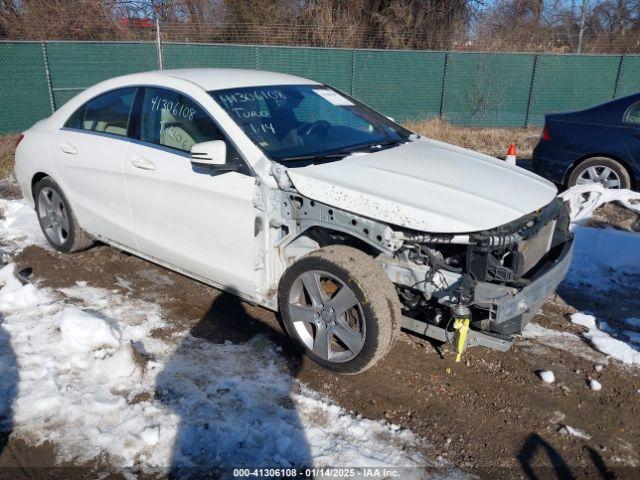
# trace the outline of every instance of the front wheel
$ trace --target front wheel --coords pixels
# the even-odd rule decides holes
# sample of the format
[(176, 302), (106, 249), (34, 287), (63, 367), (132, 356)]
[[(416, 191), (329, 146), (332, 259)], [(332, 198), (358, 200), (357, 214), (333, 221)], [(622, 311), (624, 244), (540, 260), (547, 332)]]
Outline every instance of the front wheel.
[(395, 288), (380, 266), (364, 253), (351, 247), (331, 246), (313, 252), (299, 259), (286, 271), (281, 280), (278, 294), (280, 311), (285, 329), (297, 346), (314, 361), (327, 369), (344, 374), (357, 374), (371, 367), (387, 354), (399, 334), (401, 321), (400, 306)]

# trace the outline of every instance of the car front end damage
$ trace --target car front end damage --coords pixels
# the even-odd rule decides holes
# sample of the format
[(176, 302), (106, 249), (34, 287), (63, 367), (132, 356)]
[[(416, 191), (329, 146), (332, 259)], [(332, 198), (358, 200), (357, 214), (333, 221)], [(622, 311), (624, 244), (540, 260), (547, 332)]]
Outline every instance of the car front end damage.
[(350, 213), (310, 199), (292, 191), (283, 194), (281, 211), (287, 233), (279, 244), (284, 265), (289, 263), (307, 250), (334, 243), (347, 243), (368, 251), (385, 271), (395, 286), (402, 306), (403, 329), (444, 342), (456, 342), (459, 355), (466, 347), (480, 345), (503, 351), (508, 350), (515, 334), (519, 334), (564, 277), (570, 265), (573, 246), (568, 207), (557, 197), (544, 207), (507, 224), (486, 231), (458, 234), (432, 234), (410, 230)]
[[(394, 259), (384, 264), (386, 269), (395, 271), (395, 281), (404, 309), (405, 329), (442, 340), (451, 340), (455, 331), (461, 328), (459, 320), (465, 321), (469, 327), (469, 345), (482, 345), (501, 350), (509, 349), (513, 335), (520, 333), (565, 276), (571, 262), (573, 243), (568, 208), (559, 197), (539, 210), (507, 224), (490, 230), (462, 235), (433, 235), (405, 232), (403, 245)], [(425, 266), (423, 279), (418, 276), (423, 272), (412, 269), (413, 278), (402, 278), (408, 274), (403, 268), (410, 264)], [(397, 263), (397, 257), (404, 257), (405, 262)]]

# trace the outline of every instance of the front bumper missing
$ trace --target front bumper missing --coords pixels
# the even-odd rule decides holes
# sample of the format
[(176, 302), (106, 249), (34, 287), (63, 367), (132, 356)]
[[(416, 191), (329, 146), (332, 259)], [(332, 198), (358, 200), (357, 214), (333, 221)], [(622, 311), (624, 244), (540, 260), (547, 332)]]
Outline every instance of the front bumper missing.
[(520, 289), (481, 282), (475, 286), (473, 303), (482, 308), (486, 308), (489, 313), (489, 330), (503, 334), (520, 333), (564, 278), (570, 266), (573, 254), (573, 238), (565, 243), (560, 253), (551, 266), (533, 278), (530, 284)]
[[(470, 330), (468, 334), (467, 347), (483, 346), (500, 351), (508, 351), (513, 341), (511, 334), (520, 333), (564, 278), (571, 263), (573, 252), (573, 239), (566, 241), (558, 256), (549, 267), (534, 277), (529, 285), (521, 289), (481, 282), (475, 285), (473, 304), (489, 312), (489, 331)], [(403, 328), (412, 332), (444, 342), (449, 342), (453, 339), (455, 334), (443, 328), (404, 316), (403, 321)]]

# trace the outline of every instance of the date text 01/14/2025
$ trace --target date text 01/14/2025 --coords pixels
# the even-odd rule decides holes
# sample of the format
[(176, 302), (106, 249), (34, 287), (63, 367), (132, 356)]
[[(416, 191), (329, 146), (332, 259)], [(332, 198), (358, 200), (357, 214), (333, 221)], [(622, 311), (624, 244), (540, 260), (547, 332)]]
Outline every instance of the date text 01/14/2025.
[(317, 478), (330, 478), (334, 479), (351, 478), (401, 478), (401, 473), (399, 468), (336, 468), (326, 467), (324, 468), (256, 468), (252, 469), (248, 468), (233, 469), (233, 476), (236, 478), (302, 478), (306, 479)]

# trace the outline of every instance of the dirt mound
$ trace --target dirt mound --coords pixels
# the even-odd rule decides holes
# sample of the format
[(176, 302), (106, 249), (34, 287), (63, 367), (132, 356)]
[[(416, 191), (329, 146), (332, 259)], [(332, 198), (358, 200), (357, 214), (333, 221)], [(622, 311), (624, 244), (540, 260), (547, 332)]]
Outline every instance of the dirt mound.
[(611, 227), (620, 230), (636, 232), (640, 232), (640, 215), (618, 202), (610, 202), (599, 206), (594, 212), (587, 225), (596, 228), (602, 228)]

